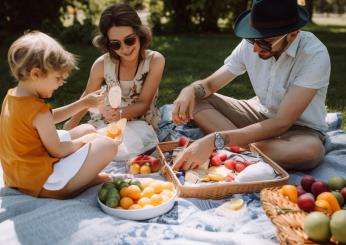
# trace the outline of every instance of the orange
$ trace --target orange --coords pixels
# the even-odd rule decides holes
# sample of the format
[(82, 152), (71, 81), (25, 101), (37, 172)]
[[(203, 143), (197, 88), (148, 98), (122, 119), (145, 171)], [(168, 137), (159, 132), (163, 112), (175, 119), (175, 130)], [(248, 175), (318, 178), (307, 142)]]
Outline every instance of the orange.
[(156, 181), (152, 183), (151, 182), (150, 187), (153, 188), (155, 194), (160, 194), (162, 192), (163, 188), (162, 184), (160, 182)]
[(128, 209), (130, 206), (134, 204), (133, 200), (131, 198), (127, 197), (122, 197), (120, 201), (120, 206), (125, 209)]
[(325, 213), (327, 215), (331, 215), (333, 212), (331, 205), (326, 200), (320, 199), (321, 200), (316, 200), (315, 203), (315, 209), (313, 210), (318, 211)]
[(140, 209), (143, 207), (137, 204), (134, 204), (132, 205), (127, 209), (132, 210)]
[(155, 206), (156, 206), (160, 205), (163, 201), (163, 200), (162, 196), (158, 194), (154, 194), (150, 199), (151, 199), (151, 204)]
[(173, 183), (169, 182), (165, 181), (167, 182), (163, 182), (162, 185), (163, 189), (169, 190), (172, 191), (174, 190), (174, 186)]
[(143, 198), (144, 197), (148, 197), (149, 198), (155, 193), (153, 188), (149, 186), (150, 187), (147, 187), (143, 190), (141, 194)]
[(129, 185), (131, 186), (127, 187), (127, 196), (135, 200), (139, 199), (141, 196), (141, 190), (139, 186), (135, 185)]
[(140, 168), (140, 174), (150, 174), (151, 172), (150, 166), (146, 165), (142, 165)]
[(125, 187), (121, 188), (120, 192), (120, 196), (123, 197), (129, 196), (128, 195), (128, 187)]
[(335, 196), (330, 192), (325, 192), (321, 193), (317, 196), (316, 200), (326, 200), (330, 205), (332, 209), (332, 213), (333, 212), (337, 211), (341, 209), (339, 204)]
[(161, 192), (162, 197), (163, 196), (167, 196), (169, 198), (173, 197), (173, 192), (169, 190), (165, 189)]
[(130, 173), (133, 174), (139, 174), (140, 172), (140, 165), (137, 163), (134, 163), (130, 164)]
[(146, 197), (142, 197), (142, 198), (138, 200), (137, 204), (141, 206), (142, 207), (144, 207), (146, 205), (151, 204), (151, 202), (150, 198)]
[(289, 199), (291, 201), (295, 203), (297, 203), (298, 197), (298, 192), (296, 187), (292, 185), (284, 185), (279, 191), (279, 193), (283, 195)]
[(120, 136), (122, 134), (122, 130), (119, 128), (118, 127), (116, 123), (114, 122), (113, 122), (109, 124), (107, 130), (107, 136), (113, 139), (115, 139), (115, 138)]
[(155, 181), (154, 179), (150, 178), (145, 178), (147, 179), (142, 179), (141, 181), (141, 185), (143, 189), (144, 189), (150, 185), (151, 183)]
[(161, 194), (162, 199), (162, 203), (167, 202), (170, 198), (168, 196), (164, 195)]

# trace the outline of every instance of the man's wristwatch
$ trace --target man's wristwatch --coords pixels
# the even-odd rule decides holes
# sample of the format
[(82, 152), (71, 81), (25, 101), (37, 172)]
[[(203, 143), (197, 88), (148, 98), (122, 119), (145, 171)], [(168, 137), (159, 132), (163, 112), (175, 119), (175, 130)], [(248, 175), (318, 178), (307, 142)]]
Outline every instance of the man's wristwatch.
[(216, 132), (215, 131), (214, 136), (215, 134), (214, 145), (217, 150), (219, 150), (223, 149), (225, 145), (224, 140), (220, 132)]

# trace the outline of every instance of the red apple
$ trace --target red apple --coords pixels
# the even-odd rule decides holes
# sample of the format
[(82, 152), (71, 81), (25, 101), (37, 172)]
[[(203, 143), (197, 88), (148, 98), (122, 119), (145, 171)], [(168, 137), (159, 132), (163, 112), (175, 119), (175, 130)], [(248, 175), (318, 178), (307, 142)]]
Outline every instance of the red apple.
[(342, 190), (341, 188), (340, 193), (343, 197), (346, 203), (346, 187), (342, 188)]
[(222, 162), (219, 156), (218, 155), (214, 155), (216, 156), (212, 157), (211, 161), (210, 161), (212, 166), (216, 166), (216, 167), (221, 165)]
[(181, 136), (178, 141), (178, 145), (182, 147), (186, 145), (188, 141), (188, 138), (184, 136)]
[(236, 170), (235, 169), (236, 162), (230, 159), (228, 161), (227, 159), (224, 163), (224, 166), (228, 169), (232, 170)]
[(242, 163), (236, 163), (235, 168), (236, 172), (240, 173), (241, 172), (247, 167)]
[(300, 209), (304, 210), (306, 212), (310, 212), (314, 210), (315, 205), (315, 201), (314, 196), (310, 193), (307, 193), (303, 194), (298, 197), (298, 201), (297, 203)]
[(302, 195), (306, 193), (307, 193), (303, 188), (299, 187), (297, 187), (298, 196)]
[(315, 180), (312, 176), (308, 175), (306, 175), (302, 177), (301, 181), (301, 185), (303, 189), (307, 192), (310, 192), (311, 194), (311, 188), (312, 184), (316, 181)]
[(151, 160), (150, 162), (150, 166), (151, 172), (157, 172), (160, 168), (160, 160), (155, 158), (156, 159)]
[(329, 188), (326, 182), (320, 181), (315, 181), (311, 186), (311, 190), (312, 194), (316, 197), (321, 193), (324, 192), (328, 192), (329, 190)]

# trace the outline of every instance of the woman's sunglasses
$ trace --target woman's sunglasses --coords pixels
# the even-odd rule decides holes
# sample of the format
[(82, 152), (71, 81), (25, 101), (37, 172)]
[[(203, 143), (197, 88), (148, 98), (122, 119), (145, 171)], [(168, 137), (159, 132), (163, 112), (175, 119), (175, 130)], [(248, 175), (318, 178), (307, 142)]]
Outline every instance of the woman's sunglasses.
[[(115, 40), (110, 40), (108, 45), (109, 47), (110, 48), (114, 50), (118, 50), (120, 49), (122, 44), (121, 45), (121, 41)], [(135, 35), (131, 35), (131, 36), (126, 37), (123, 41), (125, 45), (129, 46), (133, 46), (136, 42), (136, 37)]]
[(262, 39), (246, 39), (250, 44), (254, 45), (255, 43), (261, 48), (269, 52), (271, 52), (273, 47), (279, 43), (283, 38), (287, 36), (287, 34), (285, 34), (273, 43), (268, 42)]

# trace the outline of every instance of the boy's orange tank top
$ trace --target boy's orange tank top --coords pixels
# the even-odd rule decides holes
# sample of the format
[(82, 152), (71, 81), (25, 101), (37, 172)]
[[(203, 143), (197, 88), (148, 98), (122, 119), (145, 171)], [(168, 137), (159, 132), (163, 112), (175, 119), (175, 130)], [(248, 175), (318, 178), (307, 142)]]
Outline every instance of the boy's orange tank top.
[(7, 94), (3, 102), (0, 118), (0, 160), (2, 165), (3, 171), (4, 182), (7, 187), (17, 188), (24, 193), (34, 196), (38, 196), (44, 184), (53, 170), (53, 164), (60, 159), (50, 156), (40, 139), (38, 132), (33, 126), (33, 120), (38, 113), (50, 111), (51, 107), (42, 100), (34, 96), (22, 96), (24, 97), (13, 96), (13, 89), (10, 89)]

